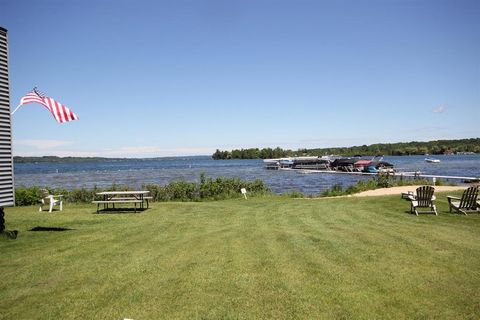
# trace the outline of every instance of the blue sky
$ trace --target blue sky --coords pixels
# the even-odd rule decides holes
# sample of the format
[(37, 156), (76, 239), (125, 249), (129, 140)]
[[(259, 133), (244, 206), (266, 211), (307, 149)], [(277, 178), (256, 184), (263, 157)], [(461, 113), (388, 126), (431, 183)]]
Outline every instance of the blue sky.
[(88, 1), (41, 1), (1, 0), (0, 25), (9, 30), (10, 77), (12, 110), (22, 97), (36, 84), (44, 93), (69, 106), (81, 119), (61, 125), (40, 105), (26, 105), (13, 115), (14, 155), (33, 155), (136, 157), (211, 154), (217, 149), (260, 147), (305, 148), (361, 145), (366, 144), (480, 137), (480, 1), (451, 0), (313, 1), (219, 1)]

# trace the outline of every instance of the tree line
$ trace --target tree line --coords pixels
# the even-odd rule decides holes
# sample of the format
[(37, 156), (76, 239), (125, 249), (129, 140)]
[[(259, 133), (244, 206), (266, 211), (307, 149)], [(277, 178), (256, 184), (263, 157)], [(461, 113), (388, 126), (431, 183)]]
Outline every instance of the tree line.
[(388, 156), (419, 155), (429, 154), (434, 155), (464, 153), (480, 153), (480, 138), (473, 138), (469, 139), (447, 140), (438, 140), (426, 142), (417, 142), (417, 141), (401, 143), (388, 143), (346, 147), (303, 149), (299, 149), (295, 151), (278, 147), (274, 149), (270, 148), (262, 148), (236, 149), (229, 151), (222, 151), (218, 149), (211, 157), (216, 160), (225, 159), (262, 159), (277, 158), (299, 156), (321, 156), (330, 155), (353, 156), (364, 156), (383, 155)]

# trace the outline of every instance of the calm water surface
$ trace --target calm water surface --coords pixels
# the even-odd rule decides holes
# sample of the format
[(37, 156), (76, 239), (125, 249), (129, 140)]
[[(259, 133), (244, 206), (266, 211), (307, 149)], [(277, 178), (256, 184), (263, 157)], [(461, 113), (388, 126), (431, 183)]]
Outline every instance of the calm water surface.
[[(262, 179), (276, 194), (291, 191), (298, 191), (308, 194), (316, 194), (336, 184), (340, 184), (345, 187), (355, 183), (360, 180), (367, 180), (371, 177), (331, 174), (300, 174), (296, 172), (268, 170), (263, 169), (263, 160), (213, 160), (209, 157), (176, 157), (157, 159), (136, 159), (117, 161), (69, 163), (41, 163), (15, 164), (15, 186), (44, 186), (70, 189), (81, 188), (106, 187), (115, 184), (127, 185), (133, 188), (139, 188), (148, 183), (164, 185), (172, 181), (184, 180), (189, 181), (199, 181), (199, 176), (203, 172), (209, 177), (236, 177), (247, 180)], [(394, 164), (398, 171), (420, 171), (426, 174), (439, 175), (480, 177), (480, 155), (456, 155), (454, 156), (435, 156), (442, 161), (437, 164), (426, 163), (423, 156), (385, 157), (384, 160)]]

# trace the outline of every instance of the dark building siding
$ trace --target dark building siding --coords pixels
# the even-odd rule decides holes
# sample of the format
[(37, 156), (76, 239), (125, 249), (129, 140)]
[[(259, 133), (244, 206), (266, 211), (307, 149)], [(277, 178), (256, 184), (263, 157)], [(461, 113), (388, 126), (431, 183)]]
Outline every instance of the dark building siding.
[(14, 204), (14, 188), (13, 171), (12, 148), (11, 122), (10, 107), (10, 91), (9, 84), (8, 61), (8, 41), (7, 30), (1, 27), (0, 28), (0, 207), (13, 206)]

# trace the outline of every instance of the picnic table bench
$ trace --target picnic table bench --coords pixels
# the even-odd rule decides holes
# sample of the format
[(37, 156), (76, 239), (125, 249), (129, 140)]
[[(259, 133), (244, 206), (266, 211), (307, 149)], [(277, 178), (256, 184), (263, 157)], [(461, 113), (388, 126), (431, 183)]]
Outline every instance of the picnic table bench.
[(139, 209), (145, 209), (144, 204), (145, 202), (148, 210), (149, 205), (148, 201), (153, 198), (150, 196), (146, 196), (150, 191), (106, 191), (100, 192), (95, 194), (104, 198), (101, 200), (95, 200), (91, 202), (97, 205), (97, 213), (99, 213), (99, 208), (103, 203), (104, 210), (108, 210), (110, 203), (115, 210), (115, 204), (134, 204), (134, 208), (135, 214), (137, 211), (137, 204), (139, 204)]

